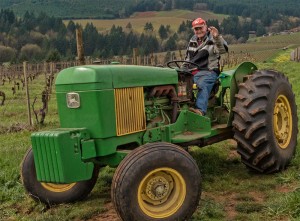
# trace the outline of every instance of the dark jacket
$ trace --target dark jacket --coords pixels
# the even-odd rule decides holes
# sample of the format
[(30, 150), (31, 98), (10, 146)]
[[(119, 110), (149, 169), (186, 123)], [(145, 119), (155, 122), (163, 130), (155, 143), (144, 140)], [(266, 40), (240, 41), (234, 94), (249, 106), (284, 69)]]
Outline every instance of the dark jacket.
[(198, 45), (196, 34), (190, 40), (187, 48), (185, 60), (188, 61), (198, 64), (200, 66), (200, 70), (212, 70), (216, 72), (218, 74), (220, 73), (220, 69), (219, 65), (220, 55), (221, 54), (228, 52), (228, 48), (227, 43), (220, 34), (217, 38), (213, 38), (213, 36), (208, 32), (202, 43)]

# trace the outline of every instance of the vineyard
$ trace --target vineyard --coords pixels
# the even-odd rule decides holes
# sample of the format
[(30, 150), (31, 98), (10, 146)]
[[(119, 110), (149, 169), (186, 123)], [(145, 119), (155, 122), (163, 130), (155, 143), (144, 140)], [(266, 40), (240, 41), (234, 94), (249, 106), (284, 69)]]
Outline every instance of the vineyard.
[(236, 55), (233, 57), (241, 57), (245, 54), (249, 54), (253, 59), (253, 61), (258, 62), (264, 62), (273, 57), (280, 52), (289, 48), (293, 48), (300, 45), (300, 33), (293, 33), (289, 34), (283, 35), (278, 35), (267, 37), (262, 37), (257, 40), (257, 42), (242, 44), (234, 45), (230, 47), (231, 51)]
[[(29, 129), (31, 124), (42, 123), (47, 112), (51, 112), (54, 110), (49, 110), (48, 103), (51, 100), (52, 88), (55, 72), (50, 64), (45, 65), (27, 65), (27, 77), (25, 82), (23, 65), (17, 65), (9, 67), (2, 67), (0, 77), (0, 100), (1, 104), (0, 109), (1, 122), (0, 129), (0, 133), (19, 131), (25, 129)], [(30, 106), (31, 112), (33, 119), (32, 117), (29, 123), (28, 114), (28, 109), (27, 100)], [(27, 86), (29, 89), (28, 97), (26, 91)]]
[[(57, 122), (55, 96), (52, 96), (54, 91), (53, 86), (56, 74), (62, 69), (79, 65), (77, 61), (72, 62), (44, 63), (39, 64), (13, 65), (9, 65), (5, 64), (0, 67), (0, 114), (1, 118), (0, 133), (15, 131), (31, 128), (30, 125), (40, 125), (46, 122), (51, 123), (51, 121)], [(294, 48), (300, 45), (300, 32), (287, 35), (279, 35), (259, 38), (254, 42), (244, 44), (230, 45), (230, 50), (228, 54), (222, 57), (221, 64), (224, 69), (229, 69), (234, 67), (244, 61), (261, 62), (265, 62), (272, 58), (281, 52), (290, 48)], [(168, 60), (184, 59), (184, 51), (178, 51), (153, 54), (146, 56), (138, 56), (137, 52), (135, 57), (121, 56), (105, 60), (86, 60), (86, 64), (109, 64), (113, 62), (117, 62), (127, 65), (135, 64), (139, 65), (156, 66), (164, 65)], [(27, 76), (27, 81), (25, 81), (24, 72)], [(28, 85), (28, 95), (25, 93)]]

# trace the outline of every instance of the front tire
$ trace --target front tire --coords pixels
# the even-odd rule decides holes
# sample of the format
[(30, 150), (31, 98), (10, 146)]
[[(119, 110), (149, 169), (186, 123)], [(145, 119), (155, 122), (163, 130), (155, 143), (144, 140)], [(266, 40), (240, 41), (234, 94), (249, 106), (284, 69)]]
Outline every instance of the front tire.
[(201, 193), (201, 178), (199, 169), (193, 158), (185, 151), (181, 148), (175, 145), (167, 143), (153, 143), (144, 145), (136, 149), (126, 156), (117, 169), (114, 175), (112, 185), (112, 200), (118, 214), (124, 221), (155, 220), (185, 220), (189, 218), (197, 208)]
[(243, 163), (252, 169), (264, 173), (272, 173), (285, 169), (290, 162), (295, 153), (297, 141), (298, 126), (297, 109), (295, 101), (295, 95), (293, 94), (292, 87), (287, 78), (281, 73), (269, 70), (257, 71), (252, 75), (243, 83), (239, 85), (239, 91), (236, 97), (236, 104), (233, 109), (234, 113), (233, 125), (235, 133), (234, 137), (238, 145), (237, 149)]
[(33, 153), (32, 148), (30, 148), (25, 155), (21, 167), (21, 174), (22, 182), (25, 188), (28, 193), (34, 200), (43, 202), (43, 203), (51, 205), (56, 204), (64, 203), (68, 203), (81, 200), (85, 198), (92, 190), (97, 180), (99, 171), (99, 167), (95, 167), (93, 173), (91, 180), (77, 182), (69, 184), (59, 184), (39, 182), (37, 179)]

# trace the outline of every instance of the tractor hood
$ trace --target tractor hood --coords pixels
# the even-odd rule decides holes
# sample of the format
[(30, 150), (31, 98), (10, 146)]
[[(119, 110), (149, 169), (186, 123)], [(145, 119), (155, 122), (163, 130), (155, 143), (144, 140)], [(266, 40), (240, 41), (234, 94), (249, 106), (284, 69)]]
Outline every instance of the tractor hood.
[(84, 66), (80, 66), (68, 68), (61, 71), (58, 75), (55, 82), (57, 92), (76, 91), (98, 90), (103, 89), (124, 88), (129, 87), (150, 86), (172, 84), (177, 84), (178, 80), (177, 72), (173, 69), (165, 68), (143, 66), (125, 65), (86, 65)]

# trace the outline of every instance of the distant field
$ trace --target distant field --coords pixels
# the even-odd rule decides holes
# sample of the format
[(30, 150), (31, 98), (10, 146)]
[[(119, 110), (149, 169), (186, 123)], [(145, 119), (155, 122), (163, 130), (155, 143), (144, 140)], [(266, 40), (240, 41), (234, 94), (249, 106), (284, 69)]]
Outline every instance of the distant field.
[[(188, 20), (192, 20), (198, 17), (201, 17), (207, 20), (210, 19), (217, 19), (221, 22), (224, 18), (228, 17), (225, 15), (215, 14), (211, 12), (207, 11), (200, 11), (196, 12), (185, 10), (173, 10), (171, 11), (164, 11), (158, 12), (154, 11), (150, 12), (141, 12), (135, 13), (132, 17), (124, 19), (114, 19), (110, 20), (94, 19), (77, 19), (72, 21), (81, 24), (84, 28), (87, 23), (93, 23), (96, 28), (101, 32), (107, 31), (111, 29), (112, 25), (121, 26), (124, 30), (126, 26), (130, 21), (133, 30), (140, 33), (143, 31), (144, 27), (147, 22), (151, 22), (153, 26), (155, 31), (158, 31), (160, 25), (170, 25), (172, 31), (177, 31), (180, 24), (184, 21)], [(70, 20), (64, 20), (64, 23), (67, 24)]]

